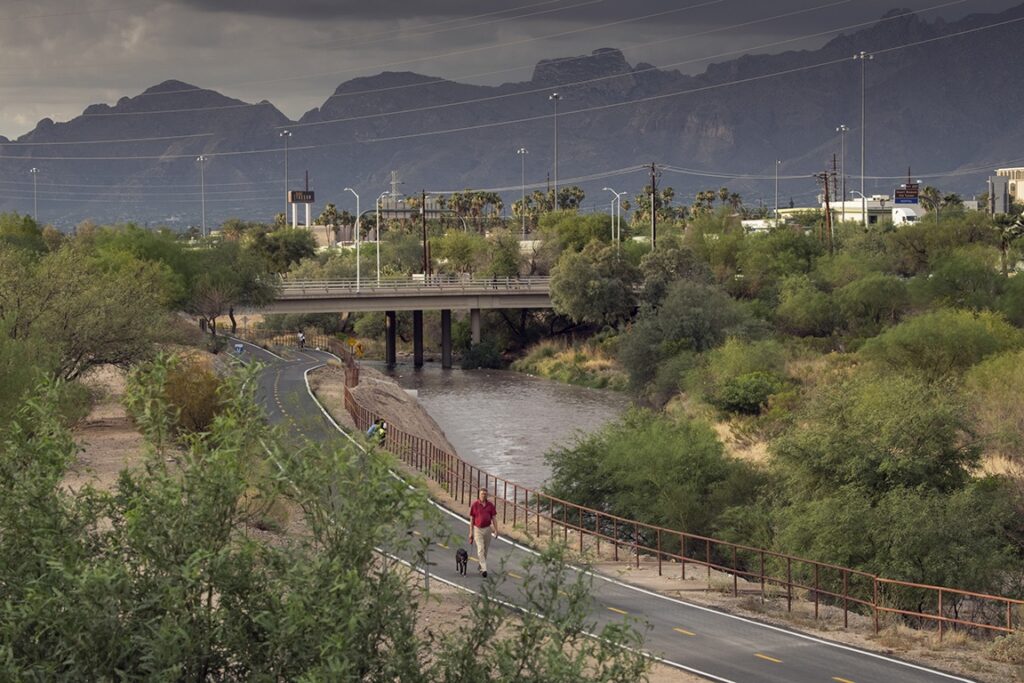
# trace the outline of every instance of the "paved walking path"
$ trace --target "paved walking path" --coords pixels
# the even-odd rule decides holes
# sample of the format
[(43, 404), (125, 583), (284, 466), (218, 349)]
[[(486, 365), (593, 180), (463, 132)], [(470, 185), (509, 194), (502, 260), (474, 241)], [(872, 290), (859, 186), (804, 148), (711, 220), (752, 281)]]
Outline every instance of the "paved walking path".
[[(932, 683), (970, 680), (880, 655), (664, 596), (595, 573), (592, 590), (594, 619), (599, 625), (632, 616), (649, 625), (645, 640), (645, 650), (665, 663), (715, 681), (727, 683)], [(329, 420), (308, 390), (305, 374), (326, 362), (331, 356), (314, 350), (291, 351), (286, 360), (247, 344), (243, 356), (267, 364), (260, 377), (259, 400), (265, 405), (271, 422), (284, 424), (298, 438), (326, 441), (346, 438)], [(523, 573), (522, 563), (531, 551), (502, 537), (491, 545), (489, 565), (501, 592), (511, 603), (519, 600), (516, 585)], [(455, 573), (454, 549), (435, 542), (430, 553), (432, 576), (475, 592), (483, 582), (471, 560), (469, 575), (462, 578)], [(444, 510), (443, 515), (452, 538), (466, 538), (468, 520)], [(505, 560), (505, 573), (494, 571)]]

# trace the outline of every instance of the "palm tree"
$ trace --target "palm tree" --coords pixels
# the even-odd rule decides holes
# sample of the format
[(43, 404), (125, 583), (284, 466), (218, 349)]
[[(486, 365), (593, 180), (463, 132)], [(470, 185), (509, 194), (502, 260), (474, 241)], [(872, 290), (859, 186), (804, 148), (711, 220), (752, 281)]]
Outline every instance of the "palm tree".
[(1005, 214), (999, 214), (994, 218), (993, 225), (998, 235), (1000, 244), (1001, 264), (1001, 270), (1004, 277), (1008, 277), (1008, 252), (1013, 243), (1024, 234), (1024, 213), (1016, 217)]

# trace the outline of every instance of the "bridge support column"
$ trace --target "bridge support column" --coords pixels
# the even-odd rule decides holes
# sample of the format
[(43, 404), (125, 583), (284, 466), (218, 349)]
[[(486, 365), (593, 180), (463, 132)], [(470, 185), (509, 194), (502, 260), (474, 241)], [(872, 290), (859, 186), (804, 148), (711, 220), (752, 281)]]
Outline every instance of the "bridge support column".
[(479, 344), (481, 340), (481, 314), (480, 309), (475, 308), (470, 310), (471, 336), (471, 341), (473, 345)]
[(386, 364), (388, 368), (394, 368), (396, 364), (396, 342), (397, 324), (395, 311), (385, 311), (386, 327), (385, 333), (386, 337)]
[(423, 332), (423, 311), (419, 310), (413, 310), (413, 342), (414, 368), (421, 368), (424, 363)]
[(451, 309), (443, 309), (441, 312), (441, 335), (442, 357), (442, 368), (449, 369), (452, 367), (452, 346), (451, 323)]

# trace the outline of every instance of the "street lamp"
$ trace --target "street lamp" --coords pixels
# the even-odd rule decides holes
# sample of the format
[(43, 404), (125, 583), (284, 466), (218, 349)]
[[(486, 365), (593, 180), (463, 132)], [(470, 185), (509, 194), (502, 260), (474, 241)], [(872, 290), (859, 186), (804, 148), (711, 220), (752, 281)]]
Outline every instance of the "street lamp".
[(202, 217), (202, 234), (205, 239), (207, 234), (205, 202), (205, 163), (207, 159), (206, 155), (201, 155), (196, 159), (200, 166), (201, 182), (201, 195)]
[(288, 206), (288, 152), (289, 140), (292, 134), (289, 130), (283, 130), (278, 135), (284, 139), (284, 179), (285, 201), (285, 222), (287, 222)]
[(616, 242), (616, 250), (618, 251), (621, 238), (621, 196), (626, 195), (628, 192), (618, 192), (613, 189), (605, 186), (603, 190), (611, 192), (614, 196), (612, 203), (612, 220), (613, 238)]
[[(860, 193), (863, 198), (865, 190), (864, 184), (865, 182), (865, 148), (866, 96), (866, 62), (873, 59), (874, 56), (864, 51), (861, 51), (852, 58), (861, 60), (862, 72), (861, 113), (861, 188)], [(867, 216), (865, 212), (864, 217), (864, 227), (867, 228)]]
[(855, 195), (859, 195), (862, 200), (862, 214), (864, 227), (866, 228), (868, 224), (866, 204), (866, 196), (861, 192), (854, 190), (849, 190), (850, 194)]
[(549, 100), (554, 103), (554, 162), (553, 166), (554, 184), (554, 191), (553, 210), (557, 210), (558, 206), (558, 125), (557, 121), (558, 111), (558, 103), (562, 97), (556, 91), (549, 96)]
[(33, 179), (33, 202), (34, 206), (33, 213), (33, 220), (38, 221), (38, 212), (37, 189), (37, 176), (39, 172), (39, 168), (33, 167), (29, 171)]
[(526, 215), (525, 192), (525, 161), (526, 155), (530, 152), (524, 147), (520, 147), (517, 152), (521, 159), (521, 184), (522, 188), (521, 205), (522, 231), (522, 240), (525, 241), (526, 237)]
[(847, 192), (846, 186), (845, 163), (845, 134), (849, 131), (849, 127), (844, 124), (839, 125), (835, 130), (840, 133), (841, 140), (840, 173), (842, 180), (842, 194), (843, 198), (842, 219), (844, 223), (846, 220), (845, 207)]
[(360, 226), (359, 224), (361, 216), (360, 211), (360, 197), (352, 188), (347, 187), (343, 190), (352, 193), (356, 199), (356, 217), (354, 223), (354, 237), (356, 249), (356, 291), (360, 291)]
[(381, 269), (380, 258), (380, 203), (383, 198), (392, 194), (388, 191), (383, 191), (378, 197), (375, 204), (376, 210), (376, 272), (377, 286), (380, 287), (380, 273)]

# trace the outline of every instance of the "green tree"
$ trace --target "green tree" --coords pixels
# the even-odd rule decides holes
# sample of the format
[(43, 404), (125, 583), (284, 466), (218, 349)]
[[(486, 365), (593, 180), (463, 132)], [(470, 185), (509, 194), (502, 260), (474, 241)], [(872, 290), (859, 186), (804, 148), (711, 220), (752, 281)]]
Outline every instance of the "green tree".
[(572, 445), (559, 447), (545, 456), (553, 471), (547, 487), (553, 496), (629, 518), (699, 534), (713, 534), (719, 516), (727, 509), (752, 497), (761, 479), (747, 464), (727, 457), (713, 429), (707, 423), (684, 418), (678, 420), (646, 410), (632, 409), (620, 420), (596, 434), (584, 437)]
[(43, 237), (43, 229), (31, 216), (14, 213), (0, 213), (0, 244), (6, 244), (30, 252), (39, 254), (48, 250), (48, 246)]
[(640, 270), (643, 278), (640, 296), (640, 301), (649, 306), (656, 307), (661, 304), (671, 284), (676, 280), (684, 279), (696, 282), (710, 284), (711, 280), (711, 273), (706, 263), (697, 256), (691, 248), (672, 245), (647, 252), (641, 261)]
[(1015, 350), (992, 356), (969, 369), (965, 376), (964, 388), (971, 407), (974, 426), (989, 451), (1003, 455), (1018, 464), (1024, 464), (1024, 405), (1019, 400), (1020, 387), (1024, 385), (1024, 352)]
[(699, 373), (700, 389), (707, 401), (713, 405), (728, 412), (755, 414), (761, 412), (772, 395), (782, 390), (786, 384), (786, 353), (781, 343), (771, 340), (746, 342), (736, 339), (728, 339), (725, 344), (706, 353), (706, 364)]
[(842, 487), (853, 486), (871, 501), (888, 491), (901, 488), (946, 492), (961, 488), (970, 478), (972, 469), (979, 461), (979, 446), (971, 436), (970, 423), (963, 399), (950, 382), (928, 382), (922, 377), (891, 373), (879, 374), (861, 372), (849, 377), (838, 376), (820, 384), (804, 403), (790, 431), (775, 441), (772, 448), (775, 457), (786, 475), (793, 499), (802, 500), (826, 497)]
[(434, 258), (440, 263), (439, 267), (450, 272), (461, 273), (471, 273), (479, 267), (485, 256), (486, 240), (478, 234), (452, 230), (442, 237), (431, 242), (431, 247)]
[(942, 309), (906, 320), (867, 342), (861, 352), (865, 358), (890, 369), (917, 371), (932, 379), (958, 374), (991, 355), (1020, 347), (1024, 341), (1021, 332), (1010, 326), (1001, 315), (988, 312), (973, 313), (968, 311)]
[(833, 297), (838, 308), (840, 324), (853, 333), (866, 337), (876, 335), (884, 326), (897, 323), (909, 308), (909, 294), (905, 282), (893, 276), (875, 273), (850, 282), (834, 292)]
[(513, 230), (495, 230), (487, 237), (487, 251), (489, 258), (484, 269), (484, 275), (489, 277), (504, 278), (514, 278), (519, 276), (523, 268), (524, 259), (522, 253), (518, 234)]
[(552, 274), (550, 289), (553, 308), (556, 312), (568, 316), (577, 322), (590, 324), (616, 326), (630, 317), (637, 304), (633, 288), (638, 279), (638, 273), (630, 263), (617, 257), (614, 248), (594, 241), (581, 252), (568, 251), (563, 254)]
[(250, 246), (251, 250), (262, 257), (266, 263), (268, 270), (275, 273), (285, 273), (295, 264), (306, 258), (314, 256), (316, 252), (316, 242), (311, 232), (305, 229), (281, 228), (268, 233), (257, 233)]
[(928, 277), (917, 280), (912, 287), (919, 292), (936, 305), (977, 310), (994, 307), (1004, 281), (995, 268), (995, 254), (990, 247), (974, 246), (953, 249), (937, 257)]
[(779, 297), (779, 303), (775, 310), (775, 317), (781, 328), (788, 333), (798, 336), (827, 336), (832, 332), (834, 325), (834, 312), (831, 297), (817, 288), (806, 275), (793, 275), (782, 280)]
[(272, 300), (276, 290), (276, 283), (266, 271), (266, 261), (257, 254), (242, 248), (236, 242), (225, 242), (206, 251), (198, 252), (199, 271), (192, 281), (186, 310), (206, 321), (213, 336), (217, 335), (217, 318), (228, 314), (233, 334), (237, 328), (237, 322), (234, 315), (234, 308), (242, 306), (258, 307)]

